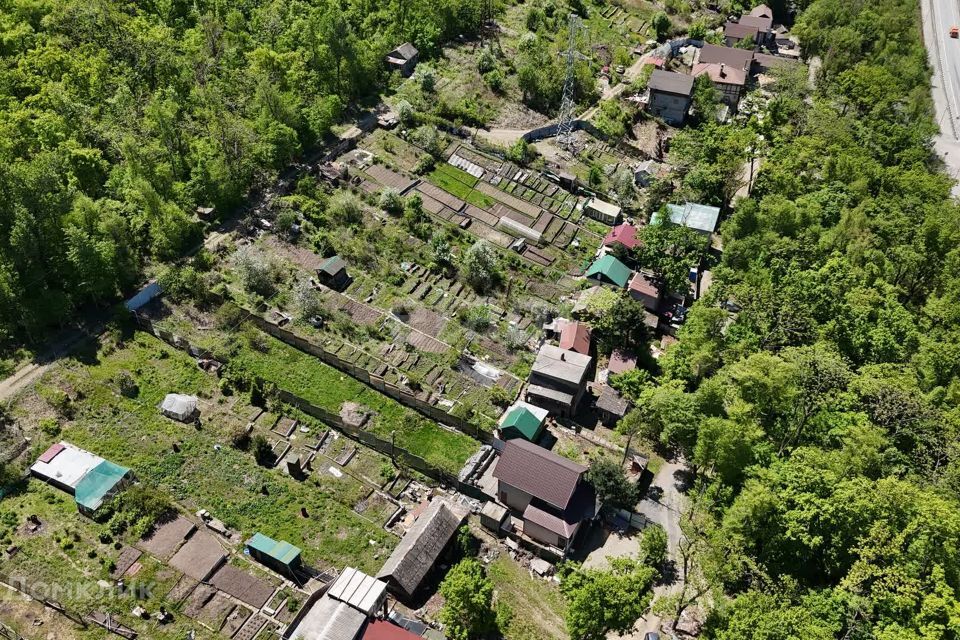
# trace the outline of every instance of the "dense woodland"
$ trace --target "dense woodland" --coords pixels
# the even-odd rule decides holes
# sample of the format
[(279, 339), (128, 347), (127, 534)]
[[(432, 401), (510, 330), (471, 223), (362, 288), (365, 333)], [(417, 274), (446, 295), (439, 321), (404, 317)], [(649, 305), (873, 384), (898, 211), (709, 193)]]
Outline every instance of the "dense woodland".
[(729, 202), (737, 157), (754, 145), (763, 163), (750, 198), (736, 202), (723, 228), (724, 252), (709, 299), (695, 306), (675, 348), (667, 351), (658, 385), (638, 383), (631, 388), (639, 407), (621, 424), (621, 429), (638, 431), (683, 454), (695, 469), (694, 508), (683, 520), (689, 539), (678, 562), (700, 562), (679, 595), (658, 605), (669, 615), (683, 610), (695, 598), (716, 604), (706, 627), (712, 638), (814, 639), (829, 638), (927, 639), (960, 637), (960, 314), (960, 211), (949, 195), (951, 182), (932, 157), (930, 138), (935, 130), (929, 93), (929, 70), (920, 36), (918, 5), (913, 0), (813, 0), (795, 26), (808, 54), (823, 58), (816, 89), (810, 92), (802, 75), (783, 74), (766, 118), (749, 126), (706, 126), (681, 136), (673, 151), (686, 172), (681, 191), (720, 204)]
[(144, 261), (176, 259), (198, 242), (200, 231), (192, 216), (195, 206), (215, 206), (226, 212), (240, 203), (249, 189), (262, 184), (302, 151), (321, 141), (357, 102), (373, 96), (391, 81), (382, 63), (384, 54), (403, 41), (414, 40), (424, 56), (436, 55), (442, 43), (459, 34), (474, 34), (482, 19), (483, 0), (407, 0), (393, 4), (368, 0), (254, 0), (228, 3), (171, 1), (128, 3), (105, 0), (0, 0), (0, 344), (39, 336), (40, 330), (65, 319), (82, 303), (109, 300), (138, 281)]
[[(662, 359), (658, 378), (619, 381), (638, 407), (620, 425), (683, 455), (693, 468), (693, 509), (682, 518), (687, 537), (678, 562), (689, 568), (679, 594), (653, 604), (672, 616), (696, 602), (712, 605), (705, 633), (714, 639), (927, 639), (960, 637), (960, 213), (930, 148), (934, 124), (915, 0), (815, 0), (803, 6), (795, 27), (807, 54), (823, 58), (814, 90), (803, 73), (782, 73), (763, 121), (702, 125), (676, 136), (670, 154), (681, 172), (678, 197), (722, 205), (732, 213), (722, 226), (724, 251), (709, 298), (695, 305), (676, 345)], [(381, 56), (398, 43), (410, 39), (429, 57), (451, 36), (476, 31), (482, 15), (483, 0), (349, 0), (128, 3), (103, 0), (0, 0), (0, 344), (11, 345), (67, 318), (81, 304), (109, 300), (138, 281), (145, 262), (175, 260), (200, 240), (191, 212), (198, 204), (230, 210), (300, 153), (326, 137), (351, 108), (390, 84)], [(526, 102), (546, 112), (556, 108), (556, 58), (544, 43), (529, 39), (515, 65)], [(750, 154), (759, 158), (758, 179), (749, 198), (735, 201), (740, 166)], [(532, 30), (559, 30), (559, 13), (536, 14)]]

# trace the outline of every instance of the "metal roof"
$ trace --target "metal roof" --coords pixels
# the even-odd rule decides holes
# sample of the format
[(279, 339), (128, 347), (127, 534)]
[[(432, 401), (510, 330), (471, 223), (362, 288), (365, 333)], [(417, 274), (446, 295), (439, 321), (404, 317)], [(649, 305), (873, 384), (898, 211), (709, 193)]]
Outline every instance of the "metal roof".
[(583, 323), (574, 321), (566, 322), (560, 333), (559, 345), (561, 349), (568, 349), (583, 354), (589, 354), (592, 339), (590, 327)]
[(696, 77), (705, 74), (716, 84), (727, 84), (737, 86), (745, 86), (747, 81), (747, 72), (741, 69), (730, 67), (722, 63), (701, 63), (696, 64), (693, 69), (692, 74)]
[(109, 496), (116, 486), (130, 473), (130, 469), (115, 464), (104, 459), (100, 464), (85, 474), (75, 488), (75, 499), (78, 504), (90, 510), (97, 510)]
[(515, 439), (507, 442), (492, 475), (502, 482), (527, 493), (561, 510), (566, 509), (580, 481), (581, 475), (587, 471), (587, 467), (562, 457), (548, 450), (523, 440)]
[(650, 90), (687, 96), (691, 95), (694, 82), (694, 77), (688, 75), (657, 69), (655, 69), (651, 75), (648, 85)]
[(327, 597), (321, 597), (297, 625), (290, 635), (290, 640), (354, 640), (360, 632), (367, 620), (367, 615), (343, 602)]
[(621, 207), (594, 197), (592, 198), (586, 203), (585, 208), (593, 209), (611, 217), (618, 217), (621, 213)]
[(285, 565), (290, 565), (295, 562), (301, 554), (301, 549), (285, 541), (277, 541), (258, 532), (247, 542), (246, 546), (259, 552)]
[(748, 38), (756, 38), (759, 34), (759, 30), (756, 26), (729, 22), (726, 22), (724, 30), (724, 36), (741, 39)]
[[(668, 203), (667, 208), (670, 222), (677, 225), (682, 225), (706, 233), (712, 233), (716, 228), (721, 210), (717, 207), (687, 202), (682, 206)], [(660, 221), (660, 213), (656, 212), (653, 217), (654, 222)]]
[(335, 255), (324, 261), (317, 271), (321, 271), (331, 276), (334, 276), (342, 270), (346, 268), (346, 263), (339, 255)]
[(330, 588), (327, 593), (328, 597), (345, 603), (369, 616), (373, 614), (382, 604), (386, 596), (386, 583), (370, 576), (352, 567), (347, 567)]
[(754, 53), (748, 50), (722, 46), (705, 43), (699, 52), (698, 62), (706, 64), (714, 63), (717, 64), (723, 64), (746, 71), (749, 70), (752, 61), (754, 57)]
[(630, 269), (612, 254), (606, 254), (591, 264), (585, 275), (588, 278), (595, 278), (599, 275), (611, 283), (619, 287), (624, 287), (628, 282), (630, 275)]
[(528, 440), (534, 441), (540, 433), (543, 424), (543, 420), (539, 418), (527, 408), (518, 406), (513, 408), (505, 414), (500, 426), (503, 431), (510, 430), (514, 430)]
[(61, 442), (49, 448), (31, 467), (31, 472), (42, 479), (55, 482), (74, 490), (86, 474), (100, 464), (105, 459), (66, 442)]

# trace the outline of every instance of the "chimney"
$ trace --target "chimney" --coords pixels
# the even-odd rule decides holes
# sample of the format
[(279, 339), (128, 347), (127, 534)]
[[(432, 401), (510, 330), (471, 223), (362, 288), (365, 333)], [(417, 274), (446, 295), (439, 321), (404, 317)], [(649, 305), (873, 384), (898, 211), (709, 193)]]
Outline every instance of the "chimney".
[(562, 353), (560, 355), (560, 360), (563, 361), (565, 361), (565, 353), (560, 352)]
[(721, 62), (720, 67), (719, 76), (722, 78), (726, 77), (725, 68), (725, 64)]

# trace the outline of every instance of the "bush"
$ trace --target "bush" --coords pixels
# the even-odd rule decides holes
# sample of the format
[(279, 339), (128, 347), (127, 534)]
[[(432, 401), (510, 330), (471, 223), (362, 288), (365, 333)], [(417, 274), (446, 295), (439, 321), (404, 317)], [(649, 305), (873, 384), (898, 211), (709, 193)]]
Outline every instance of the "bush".
[(258, 465), (265, 467), (272, 467), (276, 461), (275, 456), (269, 443), (262, 434), (258, 434), (252, 438), (252, 449), (254, 457)]
[(139, 388), (135, 380), (129, 372), (125, 371), (120, 371), (115, 376), (114, 381), (118, 388), (121, 395), (128, 398), (135, 398), (139, 393)]
[(40, 428), (43, 433), (51, 437), (56, 437), (60, 435), (61, 431), (61, 427), (59, 421), (55, 418), (45, 417), (47, 418), (42, 418), (37, 422)]

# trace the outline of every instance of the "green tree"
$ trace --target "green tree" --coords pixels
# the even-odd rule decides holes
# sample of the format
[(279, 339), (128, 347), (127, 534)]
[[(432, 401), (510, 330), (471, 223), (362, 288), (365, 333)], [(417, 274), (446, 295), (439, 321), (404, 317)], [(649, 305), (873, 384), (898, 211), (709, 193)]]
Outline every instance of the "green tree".
[(642, 353), (647, 347), (650, 336), (649, 331), (644, 323), (646, 310), (642, 304), (625, 294), (621, 294), (611, 308), (597, 319), (594, 325), (602, 349), (608, 353), (619, 348), (635, 353)]
[(452, 567), (441, 583), (439, 591), (445, 600), (438, 616), (445, 626), (445, 633), (455, 640), (468, 640), (485, 636), (495, 628), (496, 616), (492, 608), (493, 584), (486, 576), (483, 566), (476, 559), (467, 558)]
[(483, 240), (478, 240), (466, 251), (462, 260), (462, 272), (466, 282), (479, 293), (483, 293), (497, 286), (501, 276), (499, 260), (494, 249)]
[(669, 16), (663, 11), (657, 11), (651, 19), (651, 28), (653, 31), (657, 40), (662, 41), (668, 36), (672, 26)]
[(585, 476), (588, 481), (595, 489), (601, 503), (613, 508), (633, 509), (640, 497), (637, 485), (629, 480), (624, 469), (617, 462), (606, 457), (602, 457), (591, 462), (589, 469)]
[(586, 569), (574, 563), (565, 563), (559, 567), (560, 589), (567, 603), (565, 616), (568, 633), (573, 640), (598, 640), (606, 637), (609, 632), (624, 633), (632, 629), (638, 618), (647, 610), (652, 596), (650, 589), (657, 574), (655, 570), (627, 558), (613, 558), (610, 570)]

